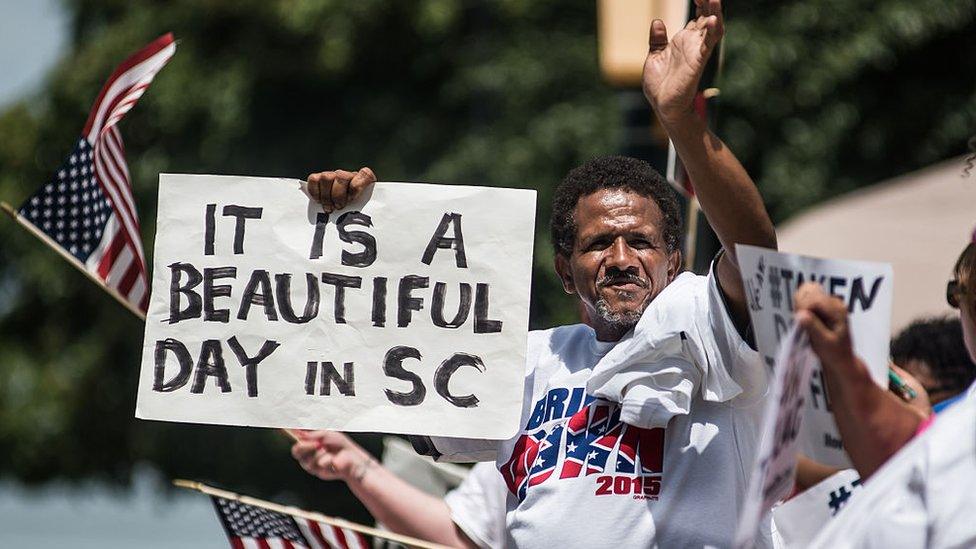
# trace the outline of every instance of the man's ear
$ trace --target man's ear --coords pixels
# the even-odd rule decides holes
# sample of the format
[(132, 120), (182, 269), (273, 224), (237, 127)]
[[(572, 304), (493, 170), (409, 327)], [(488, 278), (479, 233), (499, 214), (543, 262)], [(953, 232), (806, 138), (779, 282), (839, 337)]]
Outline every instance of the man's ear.
[(668, 280), (671, 281), (680, 273), (683, 266), (683, 257), (680, 249), (676, 249), (669, 253), (668, 262)]
[(576, 289), (573, 280), (569, 263), (569, 259), (561, 253), (556, 252), (554, 259), (554, 265), (563, 287), (564, 291), (568, 294), (576, 294)]

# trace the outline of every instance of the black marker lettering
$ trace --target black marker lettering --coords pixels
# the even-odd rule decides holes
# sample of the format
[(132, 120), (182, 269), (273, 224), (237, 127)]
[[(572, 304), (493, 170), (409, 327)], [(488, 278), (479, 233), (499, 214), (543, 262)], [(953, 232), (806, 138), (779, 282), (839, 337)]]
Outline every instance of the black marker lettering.
[[(202, 275), (194, 266), (188, 263), (173, 263), (168, 266), (171, 272), (170, 295), (170, 313), (168, 323), (174, 324), (180, 321), (200, 317), (202, 309), (202, 300), (200, 295), (191, 290), (202, 282)], [(180, 310), (180, 294), (187, 296), (188, 303), (186, 309)], [(185, 272), (187, 279), (186, 283), (182, 285), (182, 277)]]
[(313, 239), (309, 257), (311, 259), (316, 259), (322, 257), (323, 253), (323, 242), (325, 229), (329, 220), (329, 213), (316, 213), (315, 232), (314, 230)]
[(387, 277), (375, 277), (373, 280), (372, 309), (371, 318), (374, 327), (385, 327), (386, 313)]
[[(192, 368), (192, 359), (184, 344), (177, 340), (171, 338), (156, 342), (154, 357), (154, 376), (153, 391), (162, 392), (171, 392), (181, 388), (188, 382)], [(164, 379), (167, 351), (171, 351), (176, 358), (179, 365), (179, 371), (173, 378), (164, 383)]]
[(480, 400), (473, 394), (458, 396), (452, 395), (449, 390), (449, 382), (454, 373), (460, 368), (464, 366), (468, 366), (476, 368), (480, 372), (485, 372), (485, 367), (482, 360), (478, 357), (474, 355), (458, 352), (443, 362), (437, 369), (434, 376), (434, 383), (436, 392), (446, 400), (457, 407), (464, 408), (476, 407)]
[(325, 396), (331, 396), (331, 387), (333, 382), (340, 394), (347, 396), (355, 396), (355, 389), (353, 363), (347, 362), (343, 364), (344, 370), (343, 375), (340, 375), (332, 362), (322, 362), (322, 373), (320, 395)]
[(215, 229), (215, 216), (216, 204), (211, 203), (206, 206), (205, 223), (205, 232), (204, 255), (214, 255)]
[(224, 393), (231, 391), (231, 387), (228, 381), (226, 368), (222, 354), (222, 346), (220, 340), (205, 340), (202, 344), (199, 359), (195, 371), (194, 380), (190, 389), (191, 393), (199, 394), (203, 393), (204, 387), (207, 377), (214, 377), (217, 387)]
[(234, 254), (239, 255), (244, 253), (243, 245), (245, 234), (245, 225), (246, 219), (260, 219), (262, 216), (263, 208), (257, 207), (247, 207), (236, 205), (229, 205), (224, 207), (222, 213), (224, 216), (236, 218), (234, 243)]
[(469, 283), (459, 283), (460, 293), (458, 310), (451, 322), (445, 322), (443, 313), (446, 289), (446, 284), (442, 282), (436, 282), (431, 303), (431, 317), (434, 324), (439, 327), (446, 328), (458, 328), (465, 322), (468, 316), (472, 300), (472, 289)]
[(415, 275), (407, 275), (400, 280), (398, 291), (398, 300), (397, 327), (406, 327), (410, 323), (412, 315), (411, 311), (420, 311), (423, 307), (423, 302), (422, 298), (414, 297), (410, 294), (412, 290), (420, 288), (427, 288), (429, 285), (429, 278)]
[(315, 361), (308, 361), (304, 387), (305, 387), (305, 395), (314, 395), (314, 386), (317, 375), (317, 366), (319, 364)]
[[(425, 264), (430, 265), (433, 259), (434, 254), (438, 248), (443, 249), (455, 249), (455, 258), (457, 267), (463, 268), (467, 267), (461, 227), (461, 214), (455, 213), (445, 213), (440, 223), (435, 231), (426, 248), (421, 260)], [(451, 224), (453, 227), (454, 238), (447, 238), (445, 234)]]
[(248, 397), (258, 397), (257, 370), (257, 365), (277, 349), (281, 345), (277, 342), (272, 340), (266, 340), (263, 344), (257, 355), (253, 357), (249, 357), (235, 336), (228, 340), (229, 345), (240, 363), (245, 369), (245, 377)]
[(871, 308), (875, 299), (879, 294), (880, 286), (885, 277), (878, 277), (873, 283), (869, 294), (865, 294), (863, 277), (857, 277), (852, 282), (851, 296), (848, 308), (849, 313), (854, 311), (856, 301), (858, 303), (860, 310), (865, 311)]
[(501, 320), (488, 320), (489, 298), (489, 285), (485, 283), (479, 283), (476, 285), (474, 333), (496, 333), (501, 331), (503, 324)]
[(214, 285), (214, 280), (221, 278), (236, 278), (237, 269), (234, 267), (229, 267), (207, 268), (204, 269), (203, 278), (203, 287), (204, 321), (213, 321), (226, 323), (229, 322), (229, 309), (214, 309), (214, 297), (227, 297), (231, 295), (231, 285)]
[(295, 315), (291, 300), (290, 289), (292, 274), (275, 274), (275, 287), (278, 307), (282, 318), (287, 322), (299, 324), (309, 322), (318, 315), (320, 296), (318, 281), (315, 275), (311, 273), (306, 273), (307, 296), (303, 315), (299, 317)]
[(275, 308), (269, 273), (265, 270), (254, 270), (244, 292), (239, 312), (237, 318), (241, 320), (246, 320), (248, 316), (251, 304), (263, 306), (266, 315), (269, 321), (277, 321), (278, 317)]
[(346, 227), (353, 224), (368, 227), (372, 226), (371, 217), (360, 212), (347, 212), (337, 219), (337, 228), (339, 237), (343, 242), (361, 244), (364, 248), (363, 252), (353, 253), (342, 250), (341, 257), (341, 265), (357, 267), (366, 267), (372, 264), (376, 259), (377, 254), (376, 239), (370, 234), (363, 231), (347, 231)]
[(361, 284), (362, 278), (357, 276), (349, 276), (331, 273), (322, 273), (321, 278), (323, 283), (335, 286), (334, 301), (334, 319), (337, 324), (342, 323), (346, 323), (344, 303), (345, 288), (360, 288)]
[(385, 394), (390, 402), (402, 406), (413, 406), (422, 403), (426, 395), (426, 389), (421, 379), (418, 375), (403, 368), (402, 363), (405, 358), (421, 359), (421, 355), (418, 349), (405, 346), (398, 346), (390, 349), (385, 355), (383, 368), (386, 376), (410, 382), (413, 387), (412, 391), (405, 393), (384, 389)]

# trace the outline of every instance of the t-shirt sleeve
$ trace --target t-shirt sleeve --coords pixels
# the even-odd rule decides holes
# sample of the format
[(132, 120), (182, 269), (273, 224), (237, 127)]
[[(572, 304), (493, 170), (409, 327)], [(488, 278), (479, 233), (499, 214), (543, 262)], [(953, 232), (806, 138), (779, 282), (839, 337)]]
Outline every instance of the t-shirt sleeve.
[[(744, 335), (736, 325), (730, 313), (726, 297), (719, 284), (717, 273), (718, 260), (724, 252), (720, 252), (712, 262), (707, 278), (707, 328), (701, 331), (702, 338), (710, 348), (709, 353), (717, 355), (716, 365), (743, 390), (735, 399), (742, 401), (751, 401), (765, 394), (767, 387), (768, 370), (764, 365), (752, 342), (751, 325)], [(705, 399), (713, 400), (705, 393)], [(707, 380), (704, 389), (708, 391)]]
[(507, 490), (501, 475), (493, 463), (477, 463), (459, 487), (445, 495), (445, 501), (449, 508), (453, 522), (474, 542), (481, 548), (494, 548), (503, 547), (506, 538), (505, 525), (507, 506)]

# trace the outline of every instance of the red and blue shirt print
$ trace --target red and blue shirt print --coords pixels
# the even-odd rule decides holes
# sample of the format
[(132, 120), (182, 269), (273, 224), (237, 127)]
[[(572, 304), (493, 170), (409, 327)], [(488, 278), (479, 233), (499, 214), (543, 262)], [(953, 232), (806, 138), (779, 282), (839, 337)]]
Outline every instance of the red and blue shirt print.
[(558, 387), (551, 389), (534, 403), (533, 411), (508, 460), (500, 466), (501, 473), (510, 492), (522, 502), (532, 487), (547, 482), (559, 482), (566, 479), (594, 476), (594, 494), (598, 496), (624, 495), (638, 499), (659, 499), (662, 479), (665, 429), (643, 429), (620, 422), (620, 405), (586, 395), (583, 386), (571, 389)]

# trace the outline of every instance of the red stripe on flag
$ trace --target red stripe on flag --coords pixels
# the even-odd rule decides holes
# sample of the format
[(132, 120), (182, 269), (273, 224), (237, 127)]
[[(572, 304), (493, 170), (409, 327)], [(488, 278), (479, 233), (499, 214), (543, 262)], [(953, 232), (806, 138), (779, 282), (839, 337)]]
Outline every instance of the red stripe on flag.
[(229, 539), (233, 549), (245, 549), (245, 547), (243, 541), (238, 537), (230, 537)]
[(132, 288), (137, 278), (140, 274), (142, 270), (140, 262), (134, 258), (133, 259), (125, 273), (118, 283), (117, 288), (120, 294), (126, 296)]
[(323, 547), (331, 547), (331, 545), (328, 541), (324, 536), (320, 528), (319, 524), (315, 521), (309, 520), (307, 523), (308, 527), (316, 541)]
[[(109, 169), (112, 177), (106, 178), (106, 182), (115, 186), (122, 200), (122, 204), (116, 205), (117, 209), (121, 207), (134, 220), (135, 228), (139, 228), (138, 218), (131, 191), (128, 171), (122, 153), (110, 138), (101, 140), (102, 147), (101, 149), (107, 161), (106, 165)], [(118, 133), (114, 126), (106, 135), (111, 136)], [(121, 139), (116, 134), (116, 139)]]
[(342, 549), (349, 549), (349, 545), (346, 539), (344, 530), (341, 528), (330, 526), (331, 529), (336, 536), (338, 542), (341, 548)]
[(254, 538), (258, 545), (260, 549), (271, 549), (270, 545), (265, 538)]
[(150, 294), (147, 282), (147, 287), (145, 292), (143, 296), (138, 305), (138, 308), (144, 312), (148, 311), (148, 305)]
[(91, 130), (95, 122), (95, 118), (98, 111), (98, 107), (104, 99), (108, 91), (116, 80), (131, 68), (148, 59), (170, 45), (174, 42), (174, 37), (171, 32), (161, 36), (136, 53), (123, 61), (115, 70), (103, 86), (93, 106), (88, 119), (84, 127), (82, 134), (87, 135)]
[(123, 205), (123, 199), (119, 196), (120, 192), (119, 183), (116, 176), (107, 165), (104, 148), (97, 145), (95, 155), (96, 179), (105, 191), (114, 209), (119, 215), (121, 223), (121, 232), (139, 259), (144, 262), (142, 251), (141, 241), (137, 242), (140, 232), (137, 218), (133, 219), (132, 214)]
[(124, 236), (121, 230), (116, 232), (109, 246), (103, 255), (97, 269), (97, 273), (102, 280), (106, 279), (116, 259), (124, 246), (126, 241)]

